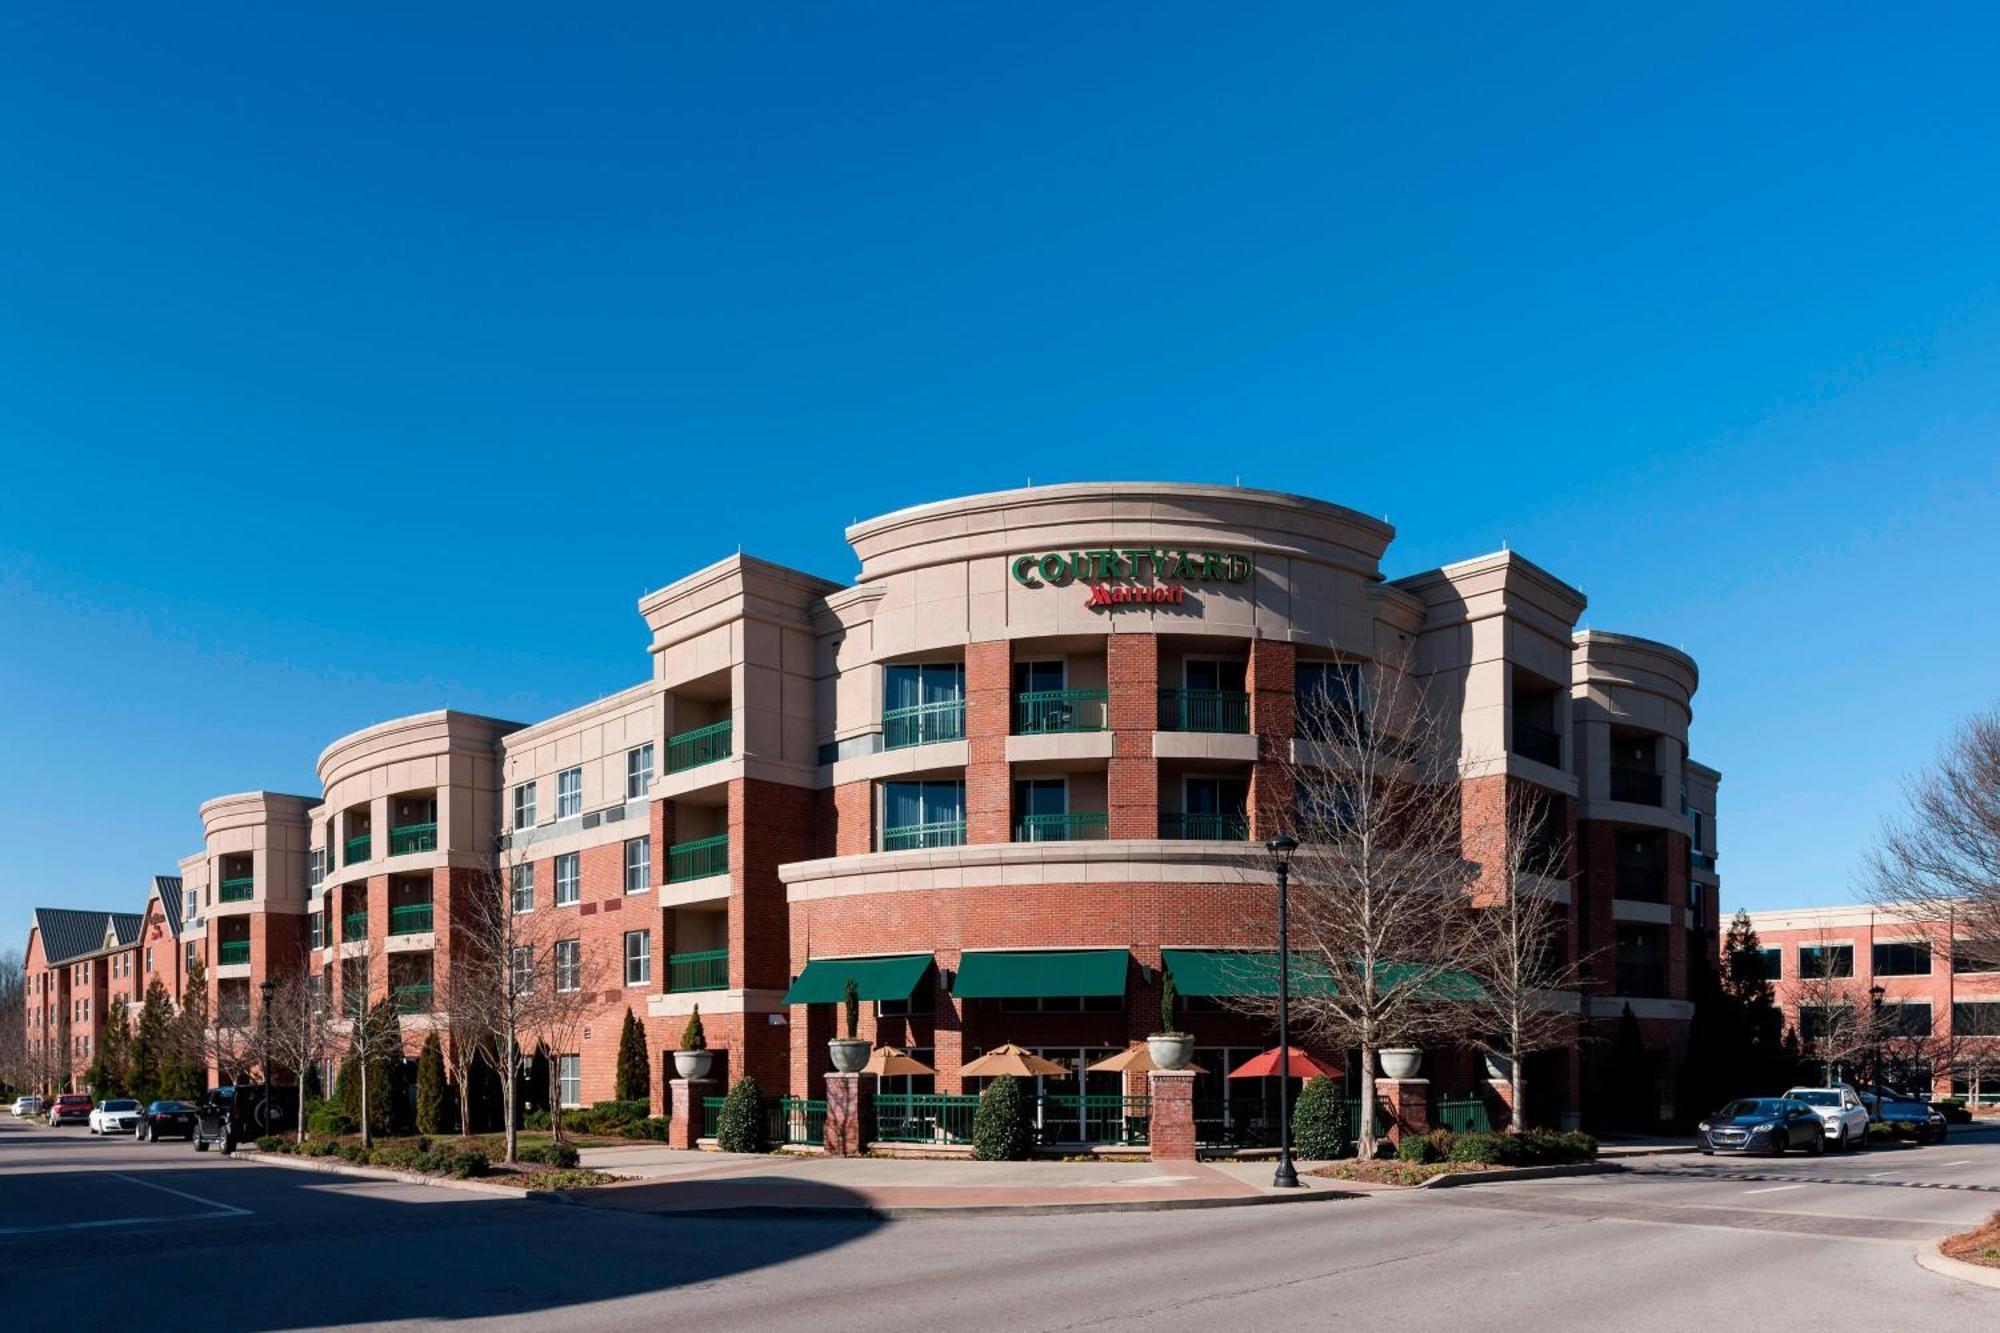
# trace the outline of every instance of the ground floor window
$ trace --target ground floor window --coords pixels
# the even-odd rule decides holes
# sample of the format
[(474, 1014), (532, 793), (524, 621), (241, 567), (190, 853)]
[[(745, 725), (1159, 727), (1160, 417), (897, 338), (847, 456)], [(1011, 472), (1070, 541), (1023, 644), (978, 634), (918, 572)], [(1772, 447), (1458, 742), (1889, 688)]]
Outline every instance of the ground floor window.
[(582, 1103), (580, 1056), (575, 1054), (566, 1054), (558, 1057), (559, 1100), (564, 1107), (579, 1107)]

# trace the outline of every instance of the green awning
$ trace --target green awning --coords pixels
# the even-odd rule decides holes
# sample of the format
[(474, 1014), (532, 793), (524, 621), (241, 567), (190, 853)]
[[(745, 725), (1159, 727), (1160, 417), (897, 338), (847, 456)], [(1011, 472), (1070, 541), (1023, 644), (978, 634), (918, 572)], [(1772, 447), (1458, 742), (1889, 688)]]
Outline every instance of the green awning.
[(851, 978), (856, 982), (860, 999), (872, 1001), (908, 999), (934, 959), (928, 953), (860, 958), (818, 959), (809, 961), (805, 969), (793, 982), (784, 999), (785, 1004), (837, 1003), (843, 999), (847, 980)]
[[(1164, 949), (1163, 961), (1181, 995), (1215, 997), (1240, 996), (1275, 996), (1279, 985), (1275, 951)], [(1296, 996), (1331, 995), (1335, 987), (1324, 960), (1316, 955), (1293, 952), (1290, 971), (1291, 990)], [(1485, 990), (1474, 976), (1460, 971), (1439, 974), (1427, 985), (1425, 998), (1446, 1002), (1469, 1002), (1485, 998)], [(1383, 968), (1377, 986), (1389, 987), (1415, 970), (1411, 965), (1390, 965)]]
[(1123, 949), (999, 952), (965, 953), (951, 991), (957, 998), (1011, 998), (1124, 995), (1129, 954)]
[[(1209, 997), (1250, 996), (1276, 996), (1279, 987), (1276, 951), (1166, 949), (1162, 951), (1164, 964), (1181, 995)], [(1323, 995), (1332, 993), (1332, 982), (1323, 960), (1314, 956), (1293, 952), (1289, 977), (1292, 993), (1299, 995)]]

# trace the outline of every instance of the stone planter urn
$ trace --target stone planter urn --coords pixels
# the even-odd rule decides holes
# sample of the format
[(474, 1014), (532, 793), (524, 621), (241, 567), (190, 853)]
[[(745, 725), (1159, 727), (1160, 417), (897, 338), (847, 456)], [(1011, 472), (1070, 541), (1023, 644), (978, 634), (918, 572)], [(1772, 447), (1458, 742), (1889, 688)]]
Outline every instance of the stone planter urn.
[(868, 1062), (872, 1048), (869, 1040), (856, 1038), (835, 1038), (828, 1041), (829, 1055), (834, 1071), (843, 1074), (859, 1073)]
[(1155, 1034), (1147, 1038), (1148, 1054), (1154, 1066), (1161, 1071), (1176, 1071), (1185, 1069), (1192, 1063), (1194, 1050), (1194, 1037), (1190, 1034)]
[(706, 1078), (711, 1070), (714, 1057), (713, 1052), (707, 1050), (677, 1051), (672, 1054), (677, 1076), (684, 1080), (693, 1081)]
[(1384, 1048), (1378, 1052), (1384, 1076), (1393, 1079), (1408, 1079), (1416, 1077), (1421, 1064), (1422, 1052), (1417, 1048)]
[(1513, 1069), (1512, 1062), (1506, 1055), (1487, 1051), (1484, 1055), (1484, 1063), (1486, 1074), (1489, 1080), (1504, 1082), (1511, 1081)]

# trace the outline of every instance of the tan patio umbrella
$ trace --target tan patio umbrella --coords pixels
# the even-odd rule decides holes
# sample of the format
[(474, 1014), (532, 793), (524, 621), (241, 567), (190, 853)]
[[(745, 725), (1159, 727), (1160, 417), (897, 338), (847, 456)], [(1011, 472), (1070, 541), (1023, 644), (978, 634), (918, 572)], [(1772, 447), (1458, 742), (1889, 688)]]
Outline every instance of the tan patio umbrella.
[[(1126, 1050), (1088, 1066), (1088, 1072), (1149, 1072), (1158, 1068), (1151, 1057), (1147, 1043), (1142, 1041), (1134, 1044)], [(1206, 1074), (1206, 1070), (1194, 1063), (1185, 1067), (1193, 1072)]]
[(1069, 1068), (1038, 1056), (1010, 1042), (995, 1048), (960, 1069), (962, 1077), (995, 1077), (1005, 1075), (1020, 1077), (1068, 1077), (1073, 1073)]
[(881, 1076), (897, 1076), (901, 1075), (922, 1076), (934, 1075), (937, 1071), (898, 1048), (887, 1046), (874, 1049), (861, 1072)]

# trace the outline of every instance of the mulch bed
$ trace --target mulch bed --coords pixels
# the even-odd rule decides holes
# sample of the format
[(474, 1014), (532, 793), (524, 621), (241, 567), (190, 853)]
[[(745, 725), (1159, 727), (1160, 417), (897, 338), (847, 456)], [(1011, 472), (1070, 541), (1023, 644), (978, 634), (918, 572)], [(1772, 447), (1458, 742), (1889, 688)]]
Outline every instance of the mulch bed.
[(1965, 1262), (2000, 1269), (2000, 1212), (1996, 1212), (1981, 1226), (1948, 1238), (1941, 1244), (1941, 1250), (1946, 1256)]
[(1449, 1173), (1473, 1173), (1494, 1169), (1484, 1164), (1464, 1162), (1451, 1162), (1423, 1164), (1393, 1160), (1378, 1160), (1369, 1162), (1351, 1161), (1339, 1162), (1312, 1170), (1307, 1174), (1334, 1179), (1393, 1186), (1414, 1187), (1434, 1177)]

